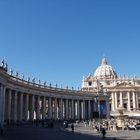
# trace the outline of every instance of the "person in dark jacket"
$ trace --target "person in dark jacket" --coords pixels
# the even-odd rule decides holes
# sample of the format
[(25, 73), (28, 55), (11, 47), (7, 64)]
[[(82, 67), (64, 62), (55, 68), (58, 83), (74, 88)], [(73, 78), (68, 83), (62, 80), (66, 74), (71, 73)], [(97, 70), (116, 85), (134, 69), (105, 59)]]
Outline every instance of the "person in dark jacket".
[(105, 138), (106, 132), (105, 128), (102, 128), (102, 132), (101, 130), (103, 138)]
[(72, 122), (71, 127), (72, 132), (74, 132), (74, 126)]

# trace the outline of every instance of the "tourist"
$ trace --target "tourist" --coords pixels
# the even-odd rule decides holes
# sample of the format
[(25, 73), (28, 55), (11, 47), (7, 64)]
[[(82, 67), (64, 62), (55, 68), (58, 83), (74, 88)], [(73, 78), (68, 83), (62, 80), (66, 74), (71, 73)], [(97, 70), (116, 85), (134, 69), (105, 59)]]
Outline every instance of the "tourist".
[(74, 132), (74, 126), (72, 122), (71, 127), (72, 132)]
[(101, 130), (103, 138), (105, 138), (106, 132), (105, 128), (102, 128), (102, 132)]

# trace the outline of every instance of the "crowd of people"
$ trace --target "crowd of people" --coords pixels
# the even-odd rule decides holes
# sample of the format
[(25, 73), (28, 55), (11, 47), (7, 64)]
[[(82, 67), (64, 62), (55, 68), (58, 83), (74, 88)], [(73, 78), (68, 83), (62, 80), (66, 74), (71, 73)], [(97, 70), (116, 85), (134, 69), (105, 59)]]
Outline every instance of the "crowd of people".
[[(92, 120), (85, 121), (83, 122), (86, 128), (87, 124), (88, 125), (93, 128), (93, 130), (97, 131), (98, 132), (102, 130), (102, 128), (103, 128), (108, 131), (115, 131), (119, 130), (119, 126), (118, 128), (116, 119), (103, 119), (97, 120), (94, 119)], [(140, 120), (132, 119), (125, 119), (124, 122), (124, 126), (123, 130), (135, 130), (140, 129)]]

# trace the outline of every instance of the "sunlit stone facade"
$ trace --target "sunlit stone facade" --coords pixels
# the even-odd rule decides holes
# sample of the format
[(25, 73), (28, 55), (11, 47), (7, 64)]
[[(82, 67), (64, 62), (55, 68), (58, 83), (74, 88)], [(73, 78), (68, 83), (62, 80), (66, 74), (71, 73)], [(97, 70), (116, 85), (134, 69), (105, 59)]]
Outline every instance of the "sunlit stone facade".
[(108, 96), (109, 94), (109, 102), (110, 106), (111, 116), (115, 116), (117, 113), (117, 109), (119, 105), (124, 107), (125, 109), (125, 114), (131, 117), (134, 116), (140, 116), (140, 79), (139, 79), (135, 76), (129, 78), (126, 76), (122, 76), (118, 77), (116, 72), (115, 71), (111, 66), (107, 64), (107, 62), (106, 58), (103, 58), (101, 64), (96, 70), (94, 74), (95, 75), (90, 75), (84, 78), (83, 77), (82, 85), (82, 89), (83, 93), (85, 91), (92, 94), (97, 93), (98, 93), (98, 91), (106, 93)]
[[(20, 75), (17, 71), (15, 75), (12, 70), (8, 71), (8, 67), (6, 62), (2, 61), (1, 63), (0, 70), (0, 122), (2, 125), (6, 123), (10, 124), (25, 121), (43, 120), (47, 119), (60, 120), (74, 119), (72, 120), (79, 119), (91, 119), (95, 117), (101, 117), (108, 118), (110, 117), (109, 106), (109, 96), (103, 93), (99, 94), (96, 93), (92, 94), (90, 92), (65, 88), (58, 88), (58, 86), (53, 87), (51, 84), (47, 85), (45, 81), (42, 85), (40, 79), (36, 84), (35, 78), (32, 79), (28, 76), (27, 80), (24, 79), (24, 74)], [(102, 107), (102, 111), (101, 113), (99, 109), (100, 105)]]

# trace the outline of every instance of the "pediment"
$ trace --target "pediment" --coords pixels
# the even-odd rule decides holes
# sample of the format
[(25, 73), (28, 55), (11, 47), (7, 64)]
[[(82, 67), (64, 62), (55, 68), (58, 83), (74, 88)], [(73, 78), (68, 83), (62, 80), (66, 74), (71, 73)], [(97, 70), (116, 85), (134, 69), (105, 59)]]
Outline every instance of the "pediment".
[(117, 88), (134, 88), (134, 85), (130, 84), (131, 83), (121, 82), (123, 83), (119, 83), (114, 87)]

